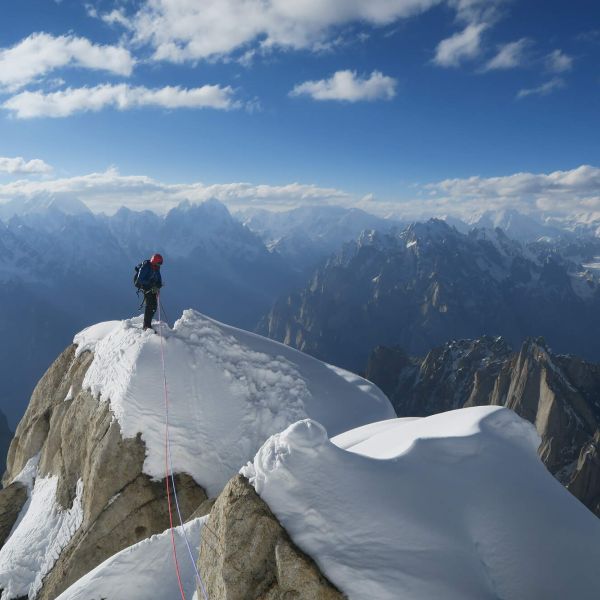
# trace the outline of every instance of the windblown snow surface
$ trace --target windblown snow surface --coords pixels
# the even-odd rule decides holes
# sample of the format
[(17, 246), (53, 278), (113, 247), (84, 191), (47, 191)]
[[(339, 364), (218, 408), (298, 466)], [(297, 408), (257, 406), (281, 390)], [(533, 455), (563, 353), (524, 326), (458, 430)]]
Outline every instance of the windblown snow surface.
[(266, 439), (297, 421), (308, 418), (318, 421), (333, 435), (367, 423), (396, 416), (392, 406), (376, 386), (353, 374), (331, 366), (274, 341), (219, 323), (192, 310), (186, 310), (172, 329), (163, 324), (162, 337), (149, 331), (141, 332), (141, 318), (97, 324), (74, 336), (79, 352), (93, 350), (94, 358), (82, 384), (103, 400), (108, 400), (126, 438), (135, 437), (139, 431), (146, 446), (144, 472), (155, 478), (164, 478), (164, 448), (165, 410), (162, 359), (164, 353), (169, 401), (169, 424), (173, 472), (187, 472), (213, 496), (218, 494), (227, 482), (257, 451)]
[[(117, 553), (85, 575), (58, 596), (56, 600), (173, 600), (179, 596), (177, 579), (172, 556), (171, 534), (168, 530), (162, 533), (152, 536)], [(201, 517), (174, 529), (175, 546), (177, 553), (183, 587), (186, 598), (192, 598), (196, 589), (196, 577), (194, 568), (189, 558), (184, 538), (184, 530), (194, 555), (198, 555), (202, 529), (207, 517)]]
[(600, 595), (600, 521), (561, 486), (545, 469), (535, 452), (540, 442), (533, 426), (506, 408), (477, 406), (419, 419), (393, 419), (351, 430), (329, 440), (324, 427), (312, 420), (302, 420), (270, 438), (243, 471), (298, 545), (317, 561), (322, 570), (350, 599), (383, 600), (453, 600), (598, 599)]

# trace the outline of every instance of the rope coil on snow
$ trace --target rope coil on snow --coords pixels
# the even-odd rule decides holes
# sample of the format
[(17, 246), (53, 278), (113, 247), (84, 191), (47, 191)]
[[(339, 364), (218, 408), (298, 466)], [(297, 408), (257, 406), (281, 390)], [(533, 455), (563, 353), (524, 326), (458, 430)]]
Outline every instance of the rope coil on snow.
[(179, 588), (183, 600), (186, 600), (181, 580), (181, 577), (175, 544), (172, 508), (171, 504), (169, 478), (171, 481), (175, 505), (184, 538), (189, 557), (193, 566), (198, 584), (199, 584), (205, 600), (209, 600), (203, 581), (196, 564), (185, 530), (177, 493), (173, 467), (169, 433), (169, 402), (165, 363), (161, 313), (162, 304), (160, 301), (160, 294), (157, 294), (158, 298), (159, 326), (159, 330), (162, 370), (163, 374), (163, 386), (165, 405), (165, 453), (166, 483), (172, 546)]

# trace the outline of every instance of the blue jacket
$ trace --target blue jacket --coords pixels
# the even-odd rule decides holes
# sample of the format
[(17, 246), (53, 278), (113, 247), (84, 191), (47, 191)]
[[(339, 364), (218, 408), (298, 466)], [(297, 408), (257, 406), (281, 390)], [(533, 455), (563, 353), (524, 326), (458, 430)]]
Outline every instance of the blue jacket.
[(159, 269), (153, 269), (149, 260), (145, 260), (140, 267), (137, 278), (137, 282), (142, 289), (146, 291), (155, 288), (162, 288), (162, 277)]

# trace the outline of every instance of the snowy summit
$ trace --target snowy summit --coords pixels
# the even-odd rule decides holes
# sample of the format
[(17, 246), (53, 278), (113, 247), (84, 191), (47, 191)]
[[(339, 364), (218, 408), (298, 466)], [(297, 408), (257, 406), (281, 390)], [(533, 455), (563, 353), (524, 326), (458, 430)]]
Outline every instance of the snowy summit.
[[(369, 422), (396, 417), (389, 401), (376, 386), (353, 374), (324, 363), (286, 346), (251, 333), (222, 324), (191, 310), (186, 310), (172, 329), (161, 323), (169, 403), (169, 426), (174, 472), (188, 473), (212, 496), (216, 495), (245, 462), (251, 460), (264, 441), (271, 435), (302, 419), (311, 418), (322, 424), (332, 436)], [(82, 385), (110, 404), (111, 409), (119, 422), (123, 437), (130, 438), (140, 433), (148, 451), (143, 472), (158, 479), (164, 477), (164, 427), (165, 419), (164, 386), (161, 364), (161, 337), (150, 332), (143, 333), (138, 319), (98, 324), (83, 331), (74, 338), (79, 353), (88, 350), (94, 351), (94, 358)]]

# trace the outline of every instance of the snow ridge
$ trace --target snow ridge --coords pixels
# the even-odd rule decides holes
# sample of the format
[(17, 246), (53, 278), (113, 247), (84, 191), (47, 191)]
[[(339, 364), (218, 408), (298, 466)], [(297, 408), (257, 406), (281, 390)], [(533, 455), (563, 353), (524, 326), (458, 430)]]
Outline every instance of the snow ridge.
[[(217, 495), (229, 480), (256, 452), (268, 437), (297, 421), (309, 417), (320, 421), (333, 435), (371, 421), (394, 417), (390, 402), (374, 385), (355, 375), (332, 367), (281, 344), (219, 323), (192, 310), (186, 310), (171, 330), (163, 324), (166, 369), (170, 402), (169, 421), (174, 471), (189, 473), (211, 495)], [(80, 352), (88, 349), (95, 353), (82, 385), (102, 400), (108, 401), (126, 439), (140, 434), (148, 449), (143, 471), (157, 480), (164, 477), (164, 404), (159, 337), (148, 331), (142, 333), (140, 318), (100, 324), (83, 331), (74, 338)]]

